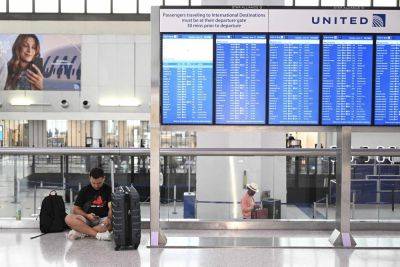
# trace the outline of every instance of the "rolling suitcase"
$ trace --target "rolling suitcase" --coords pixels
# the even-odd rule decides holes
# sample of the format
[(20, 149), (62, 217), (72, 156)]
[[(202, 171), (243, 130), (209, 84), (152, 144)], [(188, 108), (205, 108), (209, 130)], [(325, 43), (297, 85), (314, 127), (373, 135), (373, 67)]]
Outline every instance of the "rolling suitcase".
[(112, 195), (112, 199), (113, 227), (115, 246), (115, 250), (128, 249), (137, 249), (140, 243), (141, 235), (141, 226), (140, 203), (140, 198), (138, 193), (134, 187), (121, 186), (115, 189), (115, 191)]
[(251, 219), (267, 219), (268, 217), (268, 210), (266, 209), (257, 209), (252, 211), (251, 212)]

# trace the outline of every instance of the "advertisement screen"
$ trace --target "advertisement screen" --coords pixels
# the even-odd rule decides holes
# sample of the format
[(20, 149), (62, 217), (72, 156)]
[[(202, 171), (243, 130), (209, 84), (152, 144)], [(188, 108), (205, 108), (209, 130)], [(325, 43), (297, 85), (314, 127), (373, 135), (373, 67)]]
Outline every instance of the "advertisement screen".
[(27, 34), (0, 34), (0, 89), (9, 90), (43, 90), (66, 91), (81, 91), (81, 37), (77, 35)]

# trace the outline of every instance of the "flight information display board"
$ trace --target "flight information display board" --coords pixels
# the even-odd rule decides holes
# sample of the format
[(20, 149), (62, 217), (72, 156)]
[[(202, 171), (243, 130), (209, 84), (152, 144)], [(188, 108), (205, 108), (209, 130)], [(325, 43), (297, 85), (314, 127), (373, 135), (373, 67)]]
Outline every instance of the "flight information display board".
[(269, 40), (269, 110), (268, 123), (275, 125), (318, 125), (319, 121), (319, 57), (320, 50), (319, 46), (320, 40), (319, 35), (270, 35)]
[(216, 90), (216, 124), (266, 124), (266, 54), (267, 40), (266, 35), (234, 34), (216, 34)]
[(373, 47), (373, 37), (369, 35), (327, 35), (323, 37), (323, 64), (322, 87), (322, 125), (371, 125), (372, 97), (372, 75)]
[(376, 36), (376, 69), (375, 92), (375, 117), (374, 119), (375, 125), (400, 125), (400, 35), (392, 36), (385, 35), (385, 36)]
[(162, 124), (212, 124), (213, 120), (213, 34), (162, 34)]

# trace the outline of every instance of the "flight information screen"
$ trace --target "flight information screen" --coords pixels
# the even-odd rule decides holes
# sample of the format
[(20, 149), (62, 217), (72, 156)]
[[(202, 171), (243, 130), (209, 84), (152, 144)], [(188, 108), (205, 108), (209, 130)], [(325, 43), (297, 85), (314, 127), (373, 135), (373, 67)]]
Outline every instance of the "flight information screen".
[(372, 96), (372, 71), (373, 49), (373, 37), (364, 35), (334, 35), (330, 36), (323, 36), (323, 61), (322, 92), (322, 125), (371, 125)]
[(319, 123), (319, 46), (320, 39), (318, 35), (270, 35), (269, 46), (269, 124), (273, 124), (277, 125), (284, 124), (299, 125), (297, 124), (307, 125), (305, 124), (316, 125)]
[(163, 46), (162, 51), (162, 124), (212, 124), (213, 120), (213, 36), (210, 34), (163, 34), (162, 39)]
[(216, 38), (216, 124), (266, 124), (266, 55), (267, 39), (265, 35), (231, 34), (218, 34)]
[(395, 36), (377, 36), (376, 43), (376, 70), (375, 93), (375, 117), (374, 119), (375, 125), (400, 125), (400, 35)]

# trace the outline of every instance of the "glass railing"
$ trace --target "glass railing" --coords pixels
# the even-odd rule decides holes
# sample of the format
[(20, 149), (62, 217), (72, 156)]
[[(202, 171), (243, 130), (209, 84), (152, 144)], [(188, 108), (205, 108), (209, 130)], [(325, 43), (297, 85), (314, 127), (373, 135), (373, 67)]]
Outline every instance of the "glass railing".
[[(334, 220), (336, 215), (336, 160), (334, 155), (326, 156), (233, 156), (187, 155), (179, 156), (166, 153), (167, 149), (161, 152), (160, 163), (160, 220), (191, 219), (210, 221), (243, 220), (241, 200), (246, 191), (246, 184), (255, 182), (260, 190), (253, 197), (256, 204), (267, 211), (262, 218), (280, 220)], [(88, 174), (91, 168), (100, 166), (105, 170), (107, 183), (119, 186), (133, 185), (139, 191), (143, 220), (150, 219), (150, 162), (148, 149), (137, 150), (133, 149), (64, 149), (52, 149), (46, 154), (46, 149), (17, 149), (12, 153), (3, 153), (6, 149), (0, 148), (0, 218), (15, 218), (19, 210), (24, 218), (37, 216), (42, 200), (52, 190), (56, 190), (64, 199), (68, 212), (73, 204), (80, 189), (89, 184)], [(351, 165), (351, 217), (356, 220), (392, 221), (400, 219), (400, 162), (397, 157), (354, 156)]]

